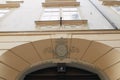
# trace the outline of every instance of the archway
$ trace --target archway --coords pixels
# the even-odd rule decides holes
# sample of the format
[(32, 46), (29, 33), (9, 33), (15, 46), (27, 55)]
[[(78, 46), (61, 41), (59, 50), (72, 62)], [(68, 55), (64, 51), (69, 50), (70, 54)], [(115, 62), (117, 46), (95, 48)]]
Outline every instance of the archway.
[[(98, 42), (83, 39), (73, 38), (72, 39), (68, 38), (64, 39), (60, 38), (61, 39), (49, 39), (32, 42), (18, 46), (15, 47), (11, 49), (5, 53), (1, 56), (1, 66), (3, 71), (8, 75), (4, 75), (4, 73), (1, 73), (1, 76), (6, 78), (6, 80), (10, 80), (8, 79), (15, 80), (23, 80), (22, 77), (24, 77), (25, 73), (27, 74), (29, 71), (37, 69), (35, 70), (51, 67), (56, 64), (61, 63), (65, 63), (69, 66), (81, 69), (87, 70), (94, 73), (98, 74), (101, 79), (102, 80), (109, 80), (110, 76), (104, 71), (105, 68), (109, 66), (109, 64), (107, 65), (103, 63), (99, 62), (97, 62), (100, 58), (111, 51), (112, 47), (109, 46)], [(61, 53), (61, 51), (59, 54), (59, 49), (66, 50), (65, 51)], [(107, 58), (103, 61), (110, 63)], [(116, 50), (112, 49), (114, 50), (113, 54)], [(58, 48), (58, 51), (55, 50), (57, 50)]]
[[(57, 80), (59, 75), (59, 73), (56, 74), (56, 73), (58, 70), (58, 68), (62, 67), (66, 67), (66, 69), (64, 69), (69, 71), (63, 72), (65, 71), (61, 72), (60, 73), (60, 77), (62, 72), (62, 75), (62, 76), (66, 76), (67, 75), (63, 75), (63, 74), (67, 72), (68, 73), (67, 76), (66, 78), (63, 77), (61, 78), (65, 78), (61, 80), (69, 80), (67, 79), (71, 80), (70, 79), (71, 74), (69, 74), (69, 72), (71, 73), (72, 71), (72, 70), (74, 71), (73, 74), (75, 76), (71, 77), (71, 79), (76, 80), (82, 79), (83, 80), (91, 80), (89, 79), (95, 80), (93, 79), (98, 80), (108, 80), (108, 79), (107, 75), (98, 69), (94, 66), (88, 63), (82, 63), (84, 62), (77, 63), (76, 61), (72, 60), (72, 63), (65, 63), (65, 60), (64, 62), (63, 60), (64, 63), (51, 63), (51, 61), (49, 62), (48, 60), (48, 62), (41, 65), (36, 65), (22, 73), (18, 78), (18, 80), (26, 80), (29, 79), (30, 80), (31, 77), (28, 75), (30, 74), (41, 71), (44, 72), (46, 72), (46, 69), (50, 71), (49, 69), (51, 69), (51, 72), (53, 69), (53, 72), (54, 73), (52, 77), (52, 79), (56, 79)], [(52, 74), (53, 73), (48, 72), (48, 73)], [(25, 79), (25, 77), (29, 77), (27, 78)], [(49, 79), (48, 77), (45, 79)], [(41, 77), (37, 78), (40, 79), (40, 78)], [(80, 72), (81, 70), (81, 74)], [(42, 79), (44, 79), (43, 77)], [(55, 76), (56, 75), (58, 76)]]
[(63, 63), (59, 63), (55, 66), (46, 68), (35, 71), (26, 75), (23, 80), (49, 80), (47, 79), (52, 80), (101, 80), (97, 74), (91, 72), (81, 69), (69, 66), (67, 64)]

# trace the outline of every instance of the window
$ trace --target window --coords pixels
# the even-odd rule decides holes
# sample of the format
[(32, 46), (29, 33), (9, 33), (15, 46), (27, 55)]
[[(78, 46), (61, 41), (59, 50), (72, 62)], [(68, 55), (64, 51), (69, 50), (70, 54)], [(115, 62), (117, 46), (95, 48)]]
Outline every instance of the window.
[[(54, 8), (50, 8), (52, 9), (45, 9), (43, 14), (41, 18), (41, 20), (59, 20), (61, 15), (62, 18), (63, 16), (63, 20), (76, 20), (80, 19), (79, 12), (78, 14), (76, 7), (75, 9), (71, 8), (61, 8), (63, 9), (57, 8), (58, 9)], [(60, 14), (61, 13), (63, 14)]]
[(0, 19), (2, 17), (10, 11), (11, 10), (5, 9), (0, 9)]
[(63, 20), (80, 20), (80, 18), (78, 12), (63, 12), (62, 14)]
[[(59, 2), (48, 2), (42, 3), (42, 7), (44, 7), (43, 10), (42, 15), (41, 15), (39, 20), (35, 21), (36, 26), (37, 26), (41, 28), (45, 26), (45, 27), (49, 27), (50, 25), (51, 29), (53, 27), (58, 27), (60, 29), (64, 28), (64, 29), (69, 26), (71, 27), (72, 25), (72, 28), (70, 29), (81, 27), (81, 25), (87, 24), (87, 20), (82, 20), (82, 18), (80, 16), (79, 10), (78, 6), (80, 6), (80, 3), (75, 1), (70, 1), (72, 2), (67, 1), (61, 2), (57, 1)], [(70, 3), (74, 3), (75, 4), (70, 4)]]
[(120, 14), (120, 6), (112, 6), (111, 8), (116, 12), (119, 14)]
[(60, 13), (58, 12), (60, 12), (59, 9), (55, 8), (50, 8), (48, 9), (44, 9), (43, 15), (42, 16), (40, 20), (59, 20)]

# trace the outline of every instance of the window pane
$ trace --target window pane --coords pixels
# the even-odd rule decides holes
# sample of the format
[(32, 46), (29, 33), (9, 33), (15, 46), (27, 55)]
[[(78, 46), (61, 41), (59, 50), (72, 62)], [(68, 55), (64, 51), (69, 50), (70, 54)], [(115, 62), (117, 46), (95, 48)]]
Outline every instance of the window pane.
[(52, 16), (51, 15), (50, 20), (59, 20), (59, 17), (57, 16)]
[(115, 6), (111, 7), (113, 10), (119, 14), (120, 14), (120, 6)]
[(61, 14), (66, 15), (74, 15), (79, 13), (76, 12), (64, 12)]
[(43, 10), (46, 12), (59, 12), (61, 10), (58, 8), (48, 8)]
[(66, 20), (76, 20), (80, 19), (80, 17), (78, 13), (76, 12), (63, 12), (63, 19)]
[(46, 12), (42, 15), (45, 16), (50, 16), (54, 15), (59, 16), (59, 12)]
[(43, 16), (42, 15), (41, 20), (59, 20), (59, 16)]
[(10, 11), (11, 10), (0, 10), (0, 13), (6, 13)]
[(62, 8), (62, 11), (77, 11), (77, 8)]
[(117, 6), (112, 8), (116, 9), (115, 10), (119, 12), (120, 11), (120, 7)]
[(79, 17), (69, 16), (63, 16), (63, 20), (79, 20), (80, 18)]

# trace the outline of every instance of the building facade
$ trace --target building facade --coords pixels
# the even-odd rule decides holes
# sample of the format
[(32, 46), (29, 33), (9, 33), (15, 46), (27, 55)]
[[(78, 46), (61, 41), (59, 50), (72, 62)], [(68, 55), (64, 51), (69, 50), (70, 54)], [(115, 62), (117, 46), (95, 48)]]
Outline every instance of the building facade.
[[(120, 9), (119, 5), (120, 1), (102, 0), (104, 1), (98, 0), (42, 0), (26, 0), (22, 1), (18, 0), (1, 0), (0, 5), (0, 80), (25, 80), (26, 75), (30, 74), (32, 72), (43, 69), (57, 66), (59, 70), (59, 63), (61, 68), (64, 70), (64, 67), (70, 67), (77, 68), (89, 71), (98, 75), (100, 80), (119, 80), (120, 78), (120, 35), (120, 12), (119, 14)], [(56, 79), (58, 80), (69, 80), (64, 78)], [(42, 80), (36, 78), (35, 80)], [(66, 74), (62, 75), (63, 76)], [(88, 79), (89, 80), (93, 79)]]

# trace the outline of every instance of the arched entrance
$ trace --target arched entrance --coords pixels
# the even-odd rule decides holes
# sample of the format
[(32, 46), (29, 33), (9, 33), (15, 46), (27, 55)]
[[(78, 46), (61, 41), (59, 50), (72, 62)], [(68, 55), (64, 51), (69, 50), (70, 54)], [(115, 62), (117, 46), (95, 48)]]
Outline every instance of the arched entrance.
[[(17, 80), (33, 80), (31, 79), (36, 80), (34, 79), (38, 80), (40, 79), (45, 80), (50, 79), (57, 80), (61, 80), (61, 77), (63, 78), (62, 80), (69, 80), (67, 79), (78, 80), (80, 79), (85, 80), (109, 80), (106, 74), (101, 71), (100, 69), (95, 67), (95, 66), (85, 62), (79, 62), (79, 63), (74, 60), (66, 59), (61, 62), (63, 63), (59, 62), (52, 63), (50, 62), (55, 61), (58, 59), (53, 59), (55, 60), (51, 60), (43, 62), (43, 64), (41, 64), (39, 63), (32, 66), (30, 66), (32, 67), (28, 69), (23, 72), (18, 76), (17, 75)], [(37, 76), (32, 77), (34, 76), (31, 76), (32, 73), (34, 75), (35, 74), (39, 75), (36, 77)], [(62, 66), (63, 68), (63, 69), (61, 72), (60, 69)], [(49, 77), (49, 73), (50, 74), (52, 78), (48, 78)], [(65, 62), (68, 61), (72, 62), (73, 63)], [(70, 78), (70, 76), (72, 76), (73, 74), (73, 77)], [(45, 75), (42, 77), (43, 73)], [(57, 77), (60, 76), (60, 79)], [(62, 77), (63, 76), (68, 76), (66, 77)], [(39, 77), (40, 74), (41, 77)], [(46, 77), (44, 77), (45, 76), (46, 74)], [(48, 74), (48, 77), (47, 76)]]
[(23, 80), (49, 80), (47, 79), (52, 80), (101, 80), (97, 74), (92, 72), (90, 72), (86, 70), (81, 69), (74, 67), (68, 66), (67, 64), (63, 63), (59, 63), (55, 66), (46, 68), (35, 71), (30, 73), (26, 75), (25, 76)]
[[(106, 53), (111, 54), (113, 55), (111, 56), (118, 56), (113, 54), (115, 54), (115, 52), (118, 52), (111, 47), (107, 45), (97, 42), (83, 39), (73, 38), (72, 39), (68, 38), (64, 39), (60, 38), (61, 39), (48, 39), (32, 42), (18, 46), (15, 47), (9, 50), (2, 55), (0, 59), (1, 59), (0, 68), (1, 66), (1, 71), (0, 76), (6, 79), (7, 80), (23, 80), (26, 74), (33, 72), (37, 70), (53, 67), (55, 67), (56, 64), (63, 63), (67, 64), (67, 67), (71, 67), (86, 70), (96, 74), (100, 77), (101, 80), (110, 80), (111, 75), (108, 75), (108, 72), (104, 70), (107, 66), (108, 68), (110, 64), (110, 58), (105, 58), (110, 55), (105, 55)], [(104, 56), (105, 54), (104, 62), (106, 63), (101, 63), (103, 62), (101, 58)], [(6, 74), (8, 75), (5, 75)]]

